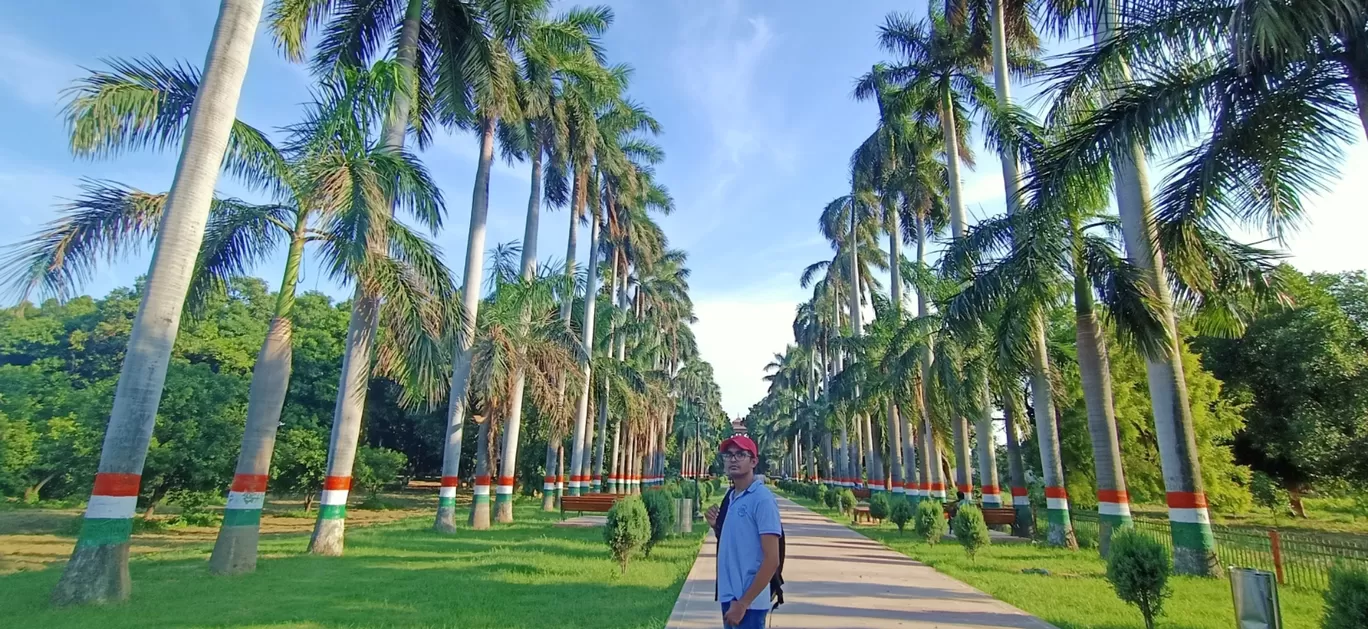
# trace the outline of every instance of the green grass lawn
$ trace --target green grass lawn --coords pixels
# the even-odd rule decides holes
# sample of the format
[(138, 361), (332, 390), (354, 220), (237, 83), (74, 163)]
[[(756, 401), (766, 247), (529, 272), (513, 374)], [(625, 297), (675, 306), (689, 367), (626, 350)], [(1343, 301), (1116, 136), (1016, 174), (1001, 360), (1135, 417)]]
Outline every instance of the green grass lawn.
[(428, 516), (348, 531), (346, 555), (338, 559), (305, 555), (308, 535), (288, 534), (262, 539), (262, 560), (255, 574), (217, 578), (206, 571), (210, 545), (137, 557), (130, 563), (134, 587), (130, 602), (104, 607), (52, 609), (46, 601), (61, 572), (59, 567), (0, 576), (0, 627), (94, 627), (100, 629), (178, 627), (535, 627), (636, 628), (663, 627), (701, 544), (703, 526), (658, 545), (649, 558), (635, 558), (624, 576), (609, 556), (600, 528), (561, 528), (552, 526), (560, 515), (541, 513), (538, 499), (518, 503), (516, 524), (448, 536), (432, 533)]
[[(953, 541), (932, 546), (914, 541), (910, 529), (902, 535), (889, 523), (878, 526), (858, 525), (855, 530), (887, 546), (1034, 615), (1062, 629), (1143, 629), (1144, 625), (1138, 610), (1119, 601), (1105, 577), (1105, 564), (1094, 550), (1067, 551), (1031, 544), (999, 544), (981, 549), (974, 561)], [(1166, 602), (1164, 615), (1155, 624), (1162, 629), (1229, 629), (1235, 626), (1229, 580), (1174, 577), (1169, 580), (1174, 595)], [(1283, 587), (1279, 592), (1284, 624), (1289, 629), (1318, 629), (1324, 602), (1319, 592)], [(848, 525), (850, 520), (808, 500), (789, 495), (791, 499)], [(1023, 574), (1022, 569), (1039, 568), (1049, 571), (1049, 575)]]

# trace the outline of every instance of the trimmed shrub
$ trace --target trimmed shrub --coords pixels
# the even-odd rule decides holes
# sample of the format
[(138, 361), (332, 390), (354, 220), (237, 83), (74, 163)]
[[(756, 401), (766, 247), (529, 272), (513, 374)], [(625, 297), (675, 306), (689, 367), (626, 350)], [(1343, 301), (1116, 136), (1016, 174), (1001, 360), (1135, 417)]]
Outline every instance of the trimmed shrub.
[(1106, 576), (1121, 600), (1135, 606), (1140, 610), (1147, 629), (1153, 629), (1155, 617), (1162, 613), (1163, 602), (1172, 593), (1166, 582), (1171, 571), (1171, 560), (1165, 548), (1157, 541), (1131, 527), (1126, 527), (1113, 533), (1110, 544)]
[(618, 500), (609, 511), (604, 532), (605, 541), (608, 545), (613, 558), (618, 561), (622, 572), (625, 573), (632, 554), (649, 542), (652, 532), (651, 521), (646, 508), (641, 498), (637, 496), (630, 496)]
[(852, 514), (856, 506), (857, 502), (852, 490), (847, 488), (842, 490), (839, 494), (839, 503), (838, 507), (842, 513), (849, 515)]
[(819, 504), (825, 504), (826, 496), (829, 492), (827, 486), (820, 484), (818, 484), (813, 487), (811, 498), (813, 500)]
[(869, 501), (869, 508), (871, 517), (880, 520), (887, 519), (890, 511), (890, 498), (888, 494), (882, 492), (872, 495)]
[(1368, 568), (1346, 564), (1340, 564), (1331, 569), (1329, 587), (1324, 596), (1325, 604), (1325, 614), (1321, 627), (1325, 629), (1360, 629), (1368, 626)]
[(645, 555), (649, 557), (651, 550), (655, 544), (667, 538), (674, 524), (674, 510), (673, 499), (666, 491), (649, 491), (642, 494), (642, 499), (648, 515), (651, 533), (649, 539), (644, 546)]
[(951, 522), (951, 527), (957, 540), (969, 556), (973, 560), (978, 549), (991, 543), (989, 531), (980, 508), (971, 504), (965, 503), (958, 506), (954, 517)]
[(917, 505), (914, 523), (914, 530), (917, 536), (927, 543), (933, 545), (939, 541), (946, 532), (947, 527), (942, 506), (938, 500), (923, 500)]
[(897, 526), (900, 534), (904, 532), (905, 525), (913, 519), (913, 510), (910, 502), (906, 497), (898, 496), (891, 501), (889, 512), (889, 519)]
[(840, 505), (840, 489), (833, 488), (824, 495), (824, 503), (828, 508), (839, 509)]

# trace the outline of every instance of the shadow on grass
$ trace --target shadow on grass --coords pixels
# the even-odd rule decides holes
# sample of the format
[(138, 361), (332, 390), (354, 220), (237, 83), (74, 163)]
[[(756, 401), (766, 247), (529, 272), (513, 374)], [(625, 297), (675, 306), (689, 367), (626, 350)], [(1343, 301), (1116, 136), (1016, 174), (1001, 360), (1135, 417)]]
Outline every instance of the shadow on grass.
[(100, 629), (205, 626), (337, 627), (615, 627), (628, 628), (663, 627), (702, 540), (700, 535), (682, 536), (658, 545), (649, 559), (636, 558), (624, 576), (609, 556), (599, 531), (552, 528), (529, 514), (518, 524), (480, 532), (463, 530), (452, 536), (429, 531), (427, 519), (358, 530), (348, 535), (347, 556), (337, 558), (304, 555), (307, 536), (284, 536), (262, 541), (263, 557), (255, 574), (216, 578), (206, 572), (207, 546), (180, 553), (167, 553), (131, 562), (134, 593), (129, 603), (100, 607), (52, 609), (47, 598), (60, 575), (60, 567), (0, 577), (0, 617), (17, 627), (96, 627)]

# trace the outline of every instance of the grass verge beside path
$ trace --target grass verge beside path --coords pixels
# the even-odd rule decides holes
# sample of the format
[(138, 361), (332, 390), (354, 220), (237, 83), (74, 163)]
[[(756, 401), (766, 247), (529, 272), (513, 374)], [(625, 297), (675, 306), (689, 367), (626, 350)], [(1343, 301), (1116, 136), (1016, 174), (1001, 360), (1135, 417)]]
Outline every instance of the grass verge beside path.
[[(914, 541), (910, 526), (903, 535), (891, 524), (853, 526), (849, 518), (800, 497), (788, 495), (790, 499), (848, 526), (890, 548), (1063, 629), (1144, 629), (1144, 625), (1138, 610), (1119, 601), (1105, 576), (1106, 566), (1095, 550), (1066, 551), (1033, 544), (998, 544), (979, 549), (976, 560), (969, 559), (961, 546), (953, 542), (930, 545)], [(1164, 605), (1165, 613), (1155, 624), (1162, 629), (1228, 629), (1235, 625), (1229, 580), (1174, 576), (1169, 580), (1174, 594)], [(1279, 592), (1284, 626), (1288, 629), (1318, 629), (1324, 602), (1319, 592), (1282, 587)], [(1049, 575), (1021, 573), (1030, 567), (1047, 570)]]
[(554, 528), (559, 515), (540, 512), (539, 500), (520, 502), (516, 507), (517, 523), (483, 531), (462, 530), (451, 537), (432, 532), (428, 516), (348, 532), (346, 556), (337, 559), (306, 555), (308, 535), (285, 535), (262, 539), (262, 560), (255, 574), (217, 578), (206, 571), (211, 544), (136, 558), (130, 563), (135, 590), (129, 603), (104, 607), (52, 609), (47, 600), (60, 574), (60, 567), (0, 576), (0, 625), (19, 627), (81, 627), (153, 629), (163, 627), (514, 627), (663, 628), (701, 543), (702, 531), (672, 538), (656, 546), (649, 558), (634, 558), (626, 575), (621, 576), (603, 541), (601, 528)]

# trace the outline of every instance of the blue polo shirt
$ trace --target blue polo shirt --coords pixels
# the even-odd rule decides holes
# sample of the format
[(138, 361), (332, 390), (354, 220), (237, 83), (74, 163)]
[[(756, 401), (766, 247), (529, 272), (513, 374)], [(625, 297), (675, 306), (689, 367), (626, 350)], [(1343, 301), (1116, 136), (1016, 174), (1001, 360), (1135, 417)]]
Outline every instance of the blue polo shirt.
[[(718, 546), (717, 576), (718, 600), (723, 603), (741, 599), (752, 584), (763, 560), (763, 552), (760, 536), (765, 534), (782, 535), (779, 511), (775, 497), (765, 485), (761, 477), (757, 477), (745, 491), (733, 493), (724, 522)], [(770, 592), (767, 586), (752, 603), (748, 609), (770, 610)]]

